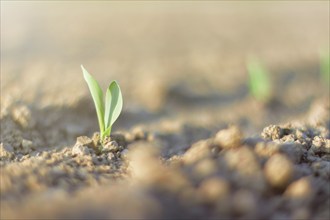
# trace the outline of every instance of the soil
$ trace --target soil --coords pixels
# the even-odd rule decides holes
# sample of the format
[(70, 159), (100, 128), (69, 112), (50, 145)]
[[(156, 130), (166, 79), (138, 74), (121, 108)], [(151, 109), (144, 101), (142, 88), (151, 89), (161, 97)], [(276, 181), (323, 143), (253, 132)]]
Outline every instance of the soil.
[[(329, 47), (329, 2), (302, 2), (231, 3), (225, 2), (147, 2), (70, 2), (29, 2), (20, 4), (1, 1), (1, 85), (0, 186), (0, 219), (307, 219), (330, 219), (330, 117), (329, 84), (323, 83), (319, 74), (319, 48)], [(95, 109), (79, 68), (81, 63), (100, 83), (104, 89), (113, 78), (119, 82), (124, 96), (124, 108), (110, 136), (101, 148)], [(245, 60), (251, 54), (259, 56), (269, 68), (273, 85), (273, 97), (269, 103), (260, 103), (248, 94)]]

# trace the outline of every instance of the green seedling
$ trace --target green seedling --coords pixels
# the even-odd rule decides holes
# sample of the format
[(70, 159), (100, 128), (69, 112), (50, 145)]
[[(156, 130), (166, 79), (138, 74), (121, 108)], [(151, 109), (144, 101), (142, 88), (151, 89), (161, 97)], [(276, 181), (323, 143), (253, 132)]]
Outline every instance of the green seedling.
[(250, 93), (253, 97), (259, 101), (264, 103), (270, 101), (272, 94), (271, 83), (269, 78), (269, 74), (265, 67), (262, 65), (260, 61), (255, 58), (250, 58), (247, 64), (247, 68), (249, 77), (249, 89)]
[(81, 65), (84, 77), (87, 83), (93, 99), (95, 105), (100, 131), (101, 143), (105, 137), (110, 136), (112, 126), (119, 116), (121, 112), (123, 104), (123, 100), (120, 88), (116, 81), (112, 81), (106, 91), (105, 100), (104, 99), (102, 90), (99, 85), (97, 81), (89, 74), (85, 68)]
[(329, 87), (330, 84), (330, 57), (329, 52), (322, 52), (320, 55), (320, 73), (322, 78)]

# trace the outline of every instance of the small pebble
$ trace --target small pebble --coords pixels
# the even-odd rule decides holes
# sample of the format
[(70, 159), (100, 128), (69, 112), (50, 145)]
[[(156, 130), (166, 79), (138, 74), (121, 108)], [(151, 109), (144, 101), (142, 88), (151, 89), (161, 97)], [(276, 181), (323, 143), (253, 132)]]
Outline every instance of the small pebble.
[(203, 140), (195, 143), (187, 150), (183, 156), (183, 159), (184, 163), (189, 164), (195, 163), (196, 162), (211, 155), (211, 149), (210, 151), (211, 142), (207, 140)]
[(309, 177), (303, 177), (291, 183), (287, 188), (284, 194), (286, 196), (290, 198), (297, 199), (301, 199), (305, 200), (310, 199), (313, 193), (311, 181)]
[(260, 171), (261, 169), (255, 153), (250, 148), (246, 146), (242, 146), (242, 147), (235, 149), (231, 149), (225, 152), (224, 157), (228, 167), (240, 173), (241, 175), (246, 176), (252, 176)]
[(293, 175), (293, 165), (292, 163), (285, 155), (281, 154), (275, 154), (266, 162), (265, 166), (264, 171), (266, 178), (271, 185), (276, 188), (282, 188), (287, 186), (287, 185), (290, 181)]
[(235, 126), (232, 126), (227, 129), (221, 130), (217, 133), (214, 139), (215, 144), (217, 144), (222, 148), (232, 148), (240, 146), (240, 145), (242, 142), (243, 135), (239, 128)]
[(230, 188), (229, 183), (225, 180), (221, 178), (217, 177), (213, 177), (207, 179), (202, 182), (198, 190), (198, 193), (200, 198), (202, 202), (207, 203), (214, 203), (218, 201), (219, 200), (224, 200), (228, 198), (230, 192)]

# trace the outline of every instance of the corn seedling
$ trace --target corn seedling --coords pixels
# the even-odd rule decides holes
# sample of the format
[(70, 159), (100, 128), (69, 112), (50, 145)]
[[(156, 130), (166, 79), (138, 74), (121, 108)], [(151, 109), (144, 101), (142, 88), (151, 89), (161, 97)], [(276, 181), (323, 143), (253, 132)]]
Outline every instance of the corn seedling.
[(320, 59), (321, 57), (320, 64), (320, 73), (323, 81), (324, 80), (326, 84), (326, 85), (330, 86), (330, 57), (329, 53), (324, 52), (320, 54)]
[(247, 68), (249, 77), (249, 90), (251, 95), (256, 99), (261, 102), (268, 102), (271, 98), (272, 94), (271, 83), (269, 78), (269, 74), (265, 67), (256, 58), (252, 58), (251, 60), (250, 58), (247, 64)]
[(85, 68), (81, 65), (82, 70), (84, 78), (87, 83), (93, 99), (95, 106), (99, 125), (100, 131), (101, 143), (106, 136), (110, 136), (112, 126), (119, 116), (122, 110), (123, 102), (121, 91), (119, 86), (116, 81), (112, 81), (106, 91), (105, 100), (104, 99), (102, 90), (99, 85), (97, 81), (89, 74)]

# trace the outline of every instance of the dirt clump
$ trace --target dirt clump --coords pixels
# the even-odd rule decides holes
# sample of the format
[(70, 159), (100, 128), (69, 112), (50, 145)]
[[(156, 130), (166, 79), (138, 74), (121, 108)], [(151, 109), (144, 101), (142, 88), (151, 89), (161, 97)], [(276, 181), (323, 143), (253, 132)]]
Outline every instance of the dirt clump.
[(272, 186), (281, 188), (285, 188), (286, 186), (290, 181), (292, 177), (293, 173), (293, 164), (285, 155), (279, 154), (275, 154), (269, 159), (265, 165), (265, 175), (268, 181)]

